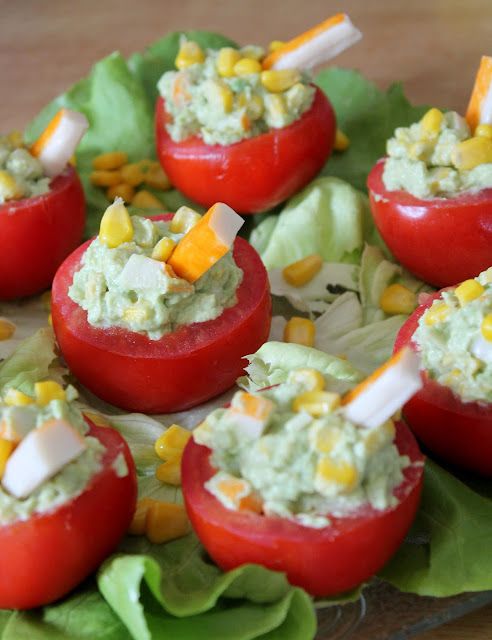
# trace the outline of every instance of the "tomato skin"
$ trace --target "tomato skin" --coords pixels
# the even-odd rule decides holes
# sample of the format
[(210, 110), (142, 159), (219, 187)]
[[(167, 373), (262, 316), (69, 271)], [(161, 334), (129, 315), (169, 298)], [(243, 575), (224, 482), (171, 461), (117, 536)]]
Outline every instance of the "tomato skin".
[(49, 287), (57, 269), (65, 258), (81, 242), (85, 221), (85, 200), (82, 186), (77, 174), (72, 167), (68, 167), (64, 172), (52, 180), (50, 191), (39, 196), (6, 203), (0, 206), (0, 300), (8, 300), (37, 293)]
[(353, 588), (375, 574), (393, 554), (401, 543), (413, 520), (418, 507), (423, 477), (423, 458), (411, 433), (403, 423), (398, 423), (396, 443), (401, 454), (407, 454), (413, 462), (422, 462), (404, 469), (405, 478), (393, 493), (400, 501), (396, 507), (379, 512), (370, 507), (361, 508), (353, 517), (331, 518), (332, 524), (324, 529), (309, 528), (285, 519), (229, 510), (204, 488), (204, 484), (215, 472), (209, 461), (210, 450), (190, 439), (184, 452), (182, 464), (182, 487), (187, 511), (194, 529), (212, 559), (225, 571), (247, 563), (257, 563), (273, 570), (285, 572), (291, 583), (302, 587), (314, 596), (325, 596), (337, 594)]
[(333, 145), (336, 128), (335, 115), (331, 104), (322, 91), (317, 87), (312, 107), (289, 126), (279, 129), (272, 129), (267, 133), (229, 145), (208, 145), (197, 136), (175, 143), (166, 131), (165, 123), (168, 118), (163, 99), (159, 96), (156, 106), (156, 141), (158, 157), (172, 184), (193, 200), (206, 207), (220, 200), (243, 214), (257, 213), (272, 208), (301, 189), (314, 178), (329, 157)]
[[(109, 554), (113, 552), (129, 526), (135, 509), (137, 490), (135, 466), (127, 444), (120, 434), (110, 427), (99, 427), (87, 420), (90, 427), (89, 435), (96, 437), (107, 449), (103, 457), (101, 470), (93, 476), (83, 493), (53, 511), (0, 527), (0, 608), (28, 609), (50, 603), (65, 595), (96, 569)], [(124, 457), (128, 468), (128, 475), (119, 478), (111, 464), (121, 453)]]
[(492, 189), (484, 189), (475, 194), (465, 194), (452, 198), (437, 198), (421, 200), (404, 191), (387, 191), (382, 180), (385, 159), (381, 159), (372, 169), (367, 180), (371, 210), (378, 230), (396, 259), (411, 272), (425, 281), (440, 287), (452, 285), (473, 277), (492, 264)]
[[(487, 476), (492, 476), (492, 407), (491, 403), (464, 402), (449, 388), (429, 378), (425, 370), (422, 375), (424, 387), (405, 404), (403, 414), (408, 424), (419, 440), (432, 452), (445, 461), (461, 468)], [(412, 338), (420, 318), (433, 301), (441, 296), (438, 291), (415, 310), (399, 331), (394, 348), (395, 352), (407, 344), (417, 352), (418, 348)]]
[[(148, 413), (167, 413), (187, 409), (211, 398), (231, 387), (238, 376), (242, 374), (244, 365), (243, 356), (256, 351), (268, 338), (271, 316), (271, 301), (266, 271), (256, 251), (243, 238), (237, 238), (234, 245), (234, 259), (244, 273), (244, 278), (237, 291), (238, 304), (226, 310), (215, 320), (184, 326), (158, 340), (151, 340), (143, 335), (120, 328), (102, 329), (91, 326), (87, 321), (87, 313), (67, 296), (75, 272), (80, 266), (80, 261), (90, 241), (78, 248), (62, 265), (56, 275), (52, 291), (52, 313), (53, 325), (59, 346), (68, 365), (81, 382), (97, 395), (110, 403), (127, 410)], [(171, 219), (169, 214), (160, 219)]]

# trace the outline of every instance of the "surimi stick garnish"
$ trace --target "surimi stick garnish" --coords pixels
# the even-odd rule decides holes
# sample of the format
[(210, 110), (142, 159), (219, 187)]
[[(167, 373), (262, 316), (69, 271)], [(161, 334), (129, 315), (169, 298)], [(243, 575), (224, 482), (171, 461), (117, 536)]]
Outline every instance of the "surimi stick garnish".
[(492, 57), (486, 56), (482, 56), (467, 110), (466, 115), (466, 119), (472, 131), (472, 133), (479, 124), (492, 124)]
[(419, 371), (420, 357), (409, 348), (405, 347), (393, 356), (383, 365), (375, 371), (365, 380), (344, 396), (343, 400), (345, 415), (350, 421), (368, 428), (377, 427), (393, 416), (423, 385)]
[(62, 108), (57, 113), (37, 140), (30, 149), (31, 153), (39, 159), (46, 175), (52, 177), (61, 173), (74, 153), (76, 148), (89, 125), (87, 118), (82, 113)]
[(361, 33), (352, 23), (346, 14), (340, 13), (335, 15), (280, 46), (265, 57), (262, 63), (264, 69), (287, 69), (291, 68), (310, 69), (331, 59), (356, 42), (362, 37)]
[(232, 208), (223, 203), (215, 203), (207, 212), (185, 235), (178, 243), (167, 262), (178, 276), (191, 282), (195, 282), (199, 278), (221, 258), (229, 251), (232, 246), (236, 236), (244, 221)]

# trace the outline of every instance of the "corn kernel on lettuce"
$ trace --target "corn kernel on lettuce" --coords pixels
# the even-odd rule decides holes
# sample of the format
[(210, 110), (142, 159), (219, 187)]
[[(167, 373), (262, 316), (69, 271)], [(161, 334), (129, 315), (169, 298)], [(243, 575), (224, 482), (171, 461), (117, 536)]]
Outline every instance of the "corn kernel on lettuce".
[(387, 158), (383, 175), (384, 184), (388, 190), (404, 190), (419, 198), (448, 197), (467, 191), (475, 191), (492, 187), (492, 145), (490, 139), (482, 135), (480, 131), (472, 132), (465, 119), (455, 112), (443, 113), (434, 107), (428, 111), (419, 122), (413, 124), (409, 127), (400, 127), (395, 130), (394, 135), (387, 143)]
[[(224, 309), (235, 304), (237, 288), (242, 280), (242, 271), (235, 265), (230, 251), (225, 255), (199, 279), (193, 284), (179, 278), (159, 257), (166, 257), (155, 249), (161, 246), (163, 238), (168, 238), (177, 244), (185, 233), (172, 233), (170, 223), (132, 216), (131, 221), (133, 235), (131, 239), (111, 247), (98, 236), (84, 254), (82, 267), (74, 276), (73, 283), (69, 290), (69, 296), (87, 312), (89, 324), (99, 327), (119, 326), (132, 331), (145, 333), (150, 339), (158, 339), (180, 325), (206, 321), (218, 317)], [(113, 238), (112, 229), (104, 229)]]
[(41, 163), (23, 146), (22, 137), (9, 135), (10, 136), (0, 136), (0, 204), (13, 200), (40, 195), (49, 191), (50, 178), (45, 176)]
[(170, 135), (177, 143), (193, 135), (200, 135), (206, 143), (226, 145), (259, 135), (273, 128), (282, 128), (297, 120), (312, 104), (314, 91), (306, 74), (293, 70), (263, 72), (259, 60), (265, 53), (258, 47), (245, 47), (238, 51), (229, 47), (217, 51), (207, 50), (204, 60), (189, 56), (189, 63), (183, 66), (182, 59), (190, 42), (182, 42), (183, 56), (177, 58), (179, 71), (167, 71), (158, 82), (158, 89), (166, 104), (166, 108), (173, 120), (166, 126)]
[(477, 278), (465, 281), (455, 289), (443, 291), (440, 299), (436, 300), (420, 319), (414, 338), (421, 351), (422, 365), (431, 377), (439, 383), (449, 387), (465, 401), (479, 401), (492, 402), (492, 331), (490, 331), (492, 314), (492, 286), (489, 270), (480, 274)]
[[(394, 503), (392, 491), (403, 479), (402, 470), (408, 463), (408, 458), (400, 456), (393, 442), (394, 429), (387, 423), (372, 429), (361, 428), (349, 422), (335, 401), (322, 412), (312, 415), (297, 404), (296, 399), (307, 392), (313, 394), (309, 376), (291, 374), (287, 381), (266, 391), (255, 394), (272, 402), (275, 408), (269, 415), (265, 429), (260, 435), (249, 429), (239, 428), (242, 416), (230, 409), (216, 409), (193, 433), (194, 440), (213, 449), (211, 463), (218, 471), (217, 477), (212, 477), (206, 486), (227, 508), (235, 508), (236, 494), (233, 490), (238, 479), (244, 481), (241, 496), (252, 494), (263, 500), (263, 509), (266, 514), (292, 518), (307, 526), (322, 527), (329, 523), (329, 515), (345, 516), (367, 502), (377, 509), (383, 509)], [(327, 387), (323, 393), (334, 396)]]

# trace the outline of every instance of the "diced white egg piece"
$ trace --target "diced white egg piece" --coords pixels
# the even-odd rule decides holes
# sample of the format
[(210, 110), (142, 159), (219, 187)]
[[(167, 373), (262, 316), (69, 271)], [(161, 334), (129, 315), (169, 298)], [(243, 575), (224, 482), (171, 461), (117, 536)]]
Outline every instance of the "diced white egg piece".
[(27, 434), (35, 428), (36, 420), (36, 416), (34, 412), (27, 407), (19, 406), (17, 407), (11, 407), (9, 411), (10, 419), (8, 422), (4, 419), (0, 422), (0, 438), (14, 442), (19, 442), (28, 435)]
[(31, 431), (19, 444), (7, 461), (2, 482), (3, 487), (12, 495), (20, 499), (25, 498), (44, 482), (56, 474), (67, 464), (79, 456), (86, 448), (85, 440), (70, 424), (62, 420), (50, 420), (38, 428)]
[(240, 391), (236, 393), (231, 403), (230, 411), (234, 416), (234, 422), (238, 431), (246, 438), (255, 439), (260, 437), (264, 432), (275, 405), (271, 400)]
[(118, 282), (122, 289), (130, 290), (137, 289), (162, 289), (164, 273), (162, 262), (140, 254), (132, 254), (122, 270), (118, 278)]
[(370, 428), (376, 427), (382, 424), (397, 412), (422, 386), (422, 382), (419, 369), (420, 359), (418, 355), (406, 346), (372, 374), (363, 382), (345, 396), (344, 401), (344, 412), (347, 418), (354, 423)]
[(492, 342), (487, 340), (480, 334), (472, 343), (470, 350), (471, 354), (483, 362), (488, 363), (492, 362)]
[(211, 214), (209, 224), (210, 228), (214, 231), (219, 241), (223, 244), (230, 248), (234, 241), (239, 230), (244, 225), (244, 219), (235, 212), (231, 207), (226, 204), (218, 202), (211, 209)]

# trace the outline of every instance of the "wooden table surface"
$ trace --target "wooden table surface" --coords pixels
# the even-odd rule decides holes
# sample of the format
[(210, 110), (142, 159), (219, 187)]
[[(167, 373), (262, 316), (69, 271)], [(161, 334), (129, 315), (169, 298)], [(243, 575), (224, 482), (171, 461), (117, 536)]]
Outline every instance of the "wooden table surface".
[[(142, 0), (131, 2), (127, 0), (0, 0), (0, 130), (21, 129), (50, 99), (87, 73), (93, 62), (115, 50), (127, 54), (144, 49), (146, 45), (169, 31), (190, 28), (210, 29), (227, 34), (238, 42), (266, 44), (273, 39), (286, 39), (341, 10), (346, 11), (365, 36), (361, 42), (337, 58), (337, 65), (356, 68), (383, 88), (396, 80), (402, 81), (411, 101), (442, 106), (464, 111), (480, 55), (492, 52), (492, 0), (349, 0), (337, 3), (330, 0), (198, 0)], [(484, 640), (492, 638), (492, 605), (418, 637), (422, 640)]]

